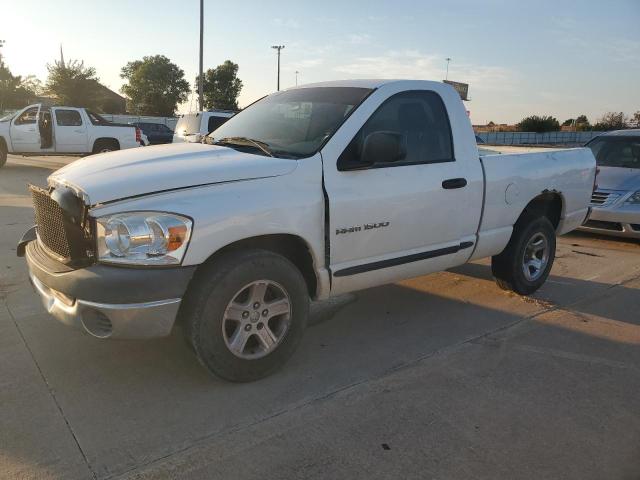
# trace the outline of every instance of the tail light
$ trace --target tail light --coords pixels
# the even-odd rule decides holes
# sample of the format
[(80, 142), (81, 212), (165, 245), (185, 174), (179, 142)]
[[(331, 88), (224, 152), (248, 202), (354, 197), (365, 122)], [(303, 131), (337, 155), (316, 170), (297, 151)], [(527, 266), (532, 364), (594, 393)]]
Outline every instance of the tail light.
[(140, 142), (141, 140), (141, 132), (140, 128), (136, 127), (135, 128), (135, 136), (136, 142)]

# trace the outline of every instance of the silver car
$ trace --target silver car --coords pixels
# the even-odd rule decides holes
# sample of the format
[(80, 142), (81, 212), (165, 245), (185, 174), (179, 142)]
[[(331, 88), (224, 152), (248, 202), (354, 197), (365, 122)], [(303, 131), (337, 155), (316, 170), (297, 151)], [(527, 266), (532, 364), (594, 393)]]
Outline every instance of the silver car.
[(580, 229), (586, 231), (615, 236), (640, 239), (640, 129), (634, 129), (609, 132), (593, 139), (585, 145), (593, 151), (599, 170), (597, 177), (597, 187), (593, 194), (591, 202), (592, 212), (588, 220)]

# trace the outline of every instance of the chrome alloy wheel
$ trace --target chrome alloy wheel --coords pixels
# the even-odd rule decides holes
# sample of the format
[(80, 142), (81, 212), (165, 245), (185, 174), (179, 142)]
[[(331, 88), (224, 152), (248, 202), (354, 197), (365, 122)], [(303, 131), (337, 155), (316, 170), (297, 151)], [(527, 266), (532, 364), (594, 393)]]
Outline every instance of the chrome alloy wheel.
[(237, 292), (227, 306), (222, 323), (222, 331), (226, 346), (235, 356), (244, 359), (255, 359), (263, 357), (274, 351), (284, 338), (290, 326), (292, 313), (291, 303), (288, 294), (282, 286), (275, 282), (268, 280), (257, 280), (245, 286)]
[(537, 280), (543, 273), (546, 269), (549, 257), (549, 243), (544, 233), (538, 232), (531, 237), (525, 248), (524, 252), (522, 265), (524, 276), (528, 281), (533, 282)]

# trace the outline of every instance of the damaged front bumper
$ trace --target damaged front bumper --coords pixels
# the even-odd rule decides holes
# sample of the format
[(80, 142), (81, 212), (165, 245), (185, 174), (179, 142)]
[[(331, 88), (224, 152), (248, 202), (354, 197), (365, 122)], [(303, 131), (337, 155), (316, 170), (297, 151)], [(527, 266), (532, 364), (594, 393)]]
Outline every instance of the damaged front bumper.
[(39, 245), (38, 241), (30, 241), (23, 247), (28, 266), (30, 279), (48, 312), (62, 323), (84, 330), (95, 337), (104, 338), (149, 338), (165, 336), (170, 333), (176, 318), (182, 299), (196, 267), (152, 268), (128, 268), (96, 264), (85, 268), (73, 269), (51, 258)]

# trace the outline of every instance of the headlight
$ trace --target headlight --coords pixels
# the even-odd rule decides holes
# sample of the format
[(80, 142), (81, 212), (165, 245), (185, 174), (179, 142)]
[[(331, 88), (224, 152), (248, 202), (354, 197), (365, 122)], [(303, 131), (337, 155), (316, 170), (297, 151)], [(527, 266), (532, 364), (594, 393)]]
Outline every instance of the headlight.
[(192, 229), (192, 221), (188, 218), (179, 215), (156, 212), (130, 212), (102, 217), (96, 219), (98, 260), (107, 263), (142, 265), (171, 265), (180, 264), (185, 253)]
[(629, 196), (625, 202), (625, 203), (634, 204), (640, 204), (640, 190), (635, 192), (630, 196)]

